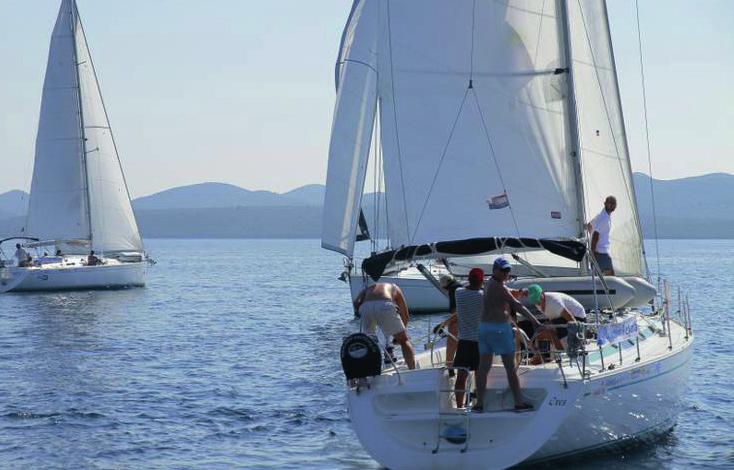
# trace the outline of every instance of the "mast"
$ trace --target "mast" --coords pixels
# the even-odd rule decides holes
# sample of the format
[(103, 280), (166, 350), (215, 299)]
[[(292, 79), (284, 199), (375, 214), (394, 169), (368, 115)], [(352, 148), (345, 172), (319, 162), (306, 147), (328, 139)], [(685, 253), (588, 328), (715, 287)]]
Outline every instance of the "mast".
[(79, 74), (78, 47), (78, 43), (76, 39), (78, 12), (75, 0), (70, 0), (71, 4), (70, 15), (71, 13), (72, 28), (71, 33), (74, 46), (73, 51), (74, 66), (76, 82), (78, 109), (81, 140), (82, 148), (81, 159), (83, 174), (83, 178), (85, 185), (84, 192), (85, 196), (86, 214), (90, 244), (91, 248), (93, 238), (91, 216), (91, 205), (89, 187), (89, 179), (87, 165), (87, 150), (82, 98), (81, 91), (81, 82)]
[(567, 0), (558, 0), (561, 23), (559, 35), (562, 41), (561, 46), (566, 64), (560, 70), (567, 75), (567, 91), (566, 108), (568, 119), (566, 120), (568, 135), (570, 136), (571, 148), (569, 154), (571, 158), (574, 170), (577, 203), (578, 207), (579, 238), (584, 238), (586, 221), (585, 204), (580, 152), (581, 148), (574, 79), (570, 24), (568, 16)]

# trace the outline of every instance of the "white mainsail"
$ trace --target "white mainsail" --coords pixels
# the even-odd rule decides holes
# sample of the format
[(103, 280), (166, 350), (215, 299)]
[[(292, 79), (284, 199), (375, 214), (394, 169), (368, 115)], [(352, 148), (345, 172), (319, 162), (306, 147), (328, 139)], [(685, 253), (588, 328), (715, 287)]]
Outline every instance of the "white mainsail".
[[(322, 245), (351, 256), (372, 124), (373, 109), (369, 106), (375, 93), (379, 106), (382, 153), (389, 223), (389, 240), (393, 247), (467, 238), (497, 236), (572, 239), (584, 236), (582, 225), (600, 210), (605, 195), (614, 194), (619, 202), (612, 231), (613, 254), (620, 274), (641, 274), (641, 240), (604, 0), (512, 0), (500, 2), (467, 0), (423, 0), (419, 1), (357, 0), (353, 9), (339, 56), (343, 64), (331, 141)], [(575, 109), (569, 97), (569, 67), (574, 79)], [(362, 64), (358, 79), (345, 74), (353, 64)], [(353, 87), (361, 93), (349, 92), (351, 112), (345, 112), (346, 92)], [(577, 132), (580, 146), (580, 165), (575, 160)], [(374, 91), (368, 89), (373, 75), (379, 77)], [(577, 127), (570, 113), (578, 114)], [(566, 49), (574, 60), (566, 60)], [(363, 137), (357, 146), (355, 136)]]
[(131, 205), (127, 188), (76, 4), (75, 0), (63, 0), (52, 35), (41, 107), (29, 208), (25, 233), (43, 240), (89, 240), (93, 250), (104, 253), (127, 251), (143, 252), (143, 246)]

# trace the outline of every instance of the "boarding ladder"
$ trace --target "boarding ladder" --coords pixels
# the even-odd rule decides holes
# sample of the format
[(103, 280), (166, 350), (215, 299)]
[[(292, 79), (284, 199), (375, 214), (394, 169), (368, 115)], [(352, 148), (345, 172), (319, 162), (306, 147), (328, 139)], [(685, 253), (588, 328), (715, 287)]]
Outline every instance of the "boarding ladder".
[(470, 438), (470, 409), (469, 404), (471, 399), (471, 395), (473, 374), (467, 368), (461, 367), (445, 367), (446, 371), (457, 371), (462, 370), (467, 372), (467, 380), (464, 390), (464, 403), (465, 407), (462, 409), (455, 407), (455, 389), (450, 386), (454, 381), (447, 380), (449, 387), (443, 389), (444, 383), (442, 375), (438, 387), (438, 412), (436, 445), (432, 452), (434, 454), (438, 453), (441, 449), (441, 444), (445, 441), (454, 445), (463, 444), (459, 452), (463, 453), (467, 451)]

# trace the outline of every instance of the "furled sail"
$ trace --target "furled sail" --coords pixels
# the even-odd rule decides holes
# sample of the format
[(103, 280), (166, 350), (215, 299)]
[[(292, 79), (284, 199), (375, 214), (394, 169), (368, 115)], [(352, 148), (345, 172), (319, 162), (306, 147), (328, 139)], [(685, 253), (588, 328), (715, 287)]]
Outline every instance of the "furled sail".
[(64, 0), (61, 5), (51, 44), (43, 94), (28, 218), (26, 233), (45, 240), (91, 239), (92, 249), (105, 253), (125, 251), (143, 251), (143, 246), (131, 206), (128, 192), (78, 11), (74, 0)]
[(377, 83), (377, 3), (356, 0), (354, 4), (348, 23), (345, 29), (337, 65), (337, 98), (332, 127), (323, 215), (322, 247), (352, 256), (360, 212), (360, 207), (376, 107)]
[(616, 273), (626, 275), (640, 275), (644, 273), (643, 258), (641, 250), (641, 234), (626, 137), (606, 8), (604, 0), (569, 1), (569, 21), (571, 30), (574, 80), (577, 104), (582, 162), (582, 175), (586, 217), (590, 220), (603, 209), (603, 201), (609, 195), (614, 195), (618, 202), (616, 211), (612, 214), (611, 251)]

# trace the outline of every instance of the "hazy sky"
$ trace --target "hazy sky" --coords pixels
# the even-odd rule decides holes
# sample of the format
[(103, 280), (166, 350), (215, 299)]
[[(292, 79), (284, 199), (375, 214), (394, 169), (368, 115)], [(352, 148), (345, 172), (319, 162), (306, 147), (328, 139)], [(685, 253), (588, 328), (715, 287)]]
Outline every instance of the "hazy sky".
[[(228, 182), (250, 189), (286, 191), (308, 183), (324, 183), (334, 94), (333, 70), (339, 39), (352, 0), (77, 0), (132, 196), (140, 196), (175, 186), (206, 181)], [(734, 0), (640, 0), (655, 177), (667, 179), (713, 172), (734, 172)], [(60, 0), (0, 0), (0, 193), (12, 189), (27, 189), (30, 185), (35, 134), (50, 35)], [(641, 130), (641, 94), (633, 0), (610, 0), (609, 7), (634, 170), (648, 172)]]

